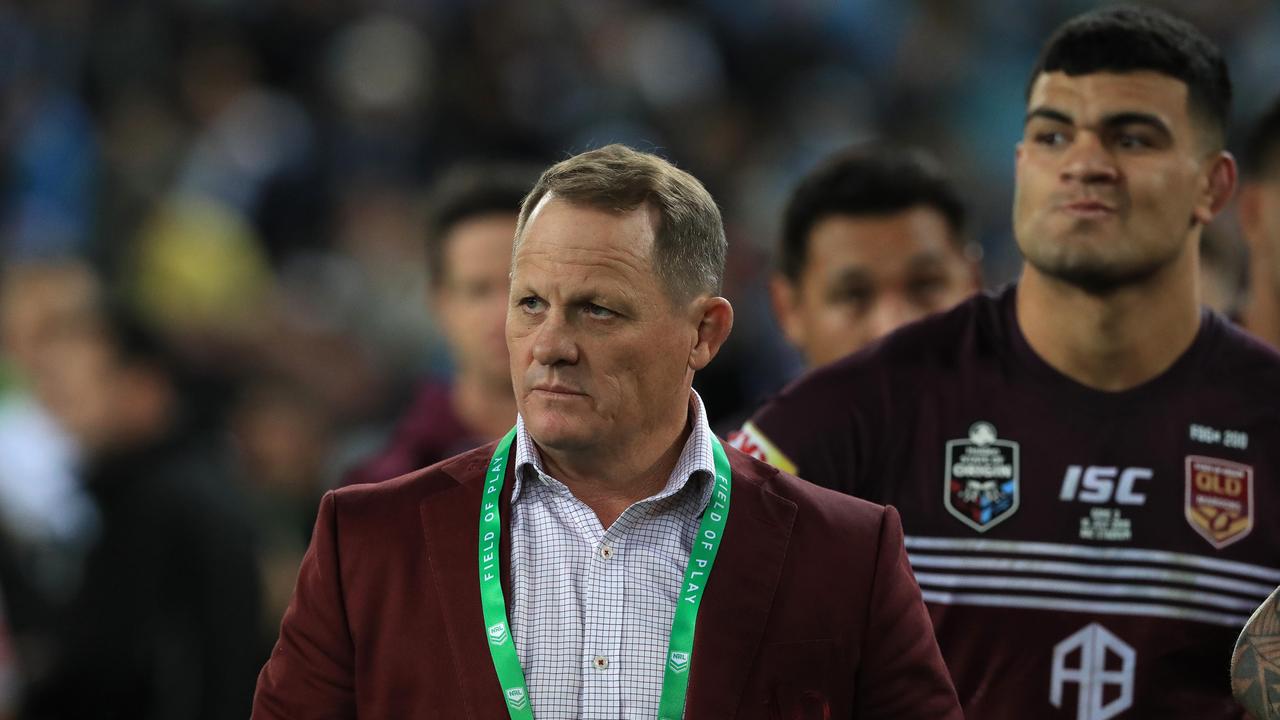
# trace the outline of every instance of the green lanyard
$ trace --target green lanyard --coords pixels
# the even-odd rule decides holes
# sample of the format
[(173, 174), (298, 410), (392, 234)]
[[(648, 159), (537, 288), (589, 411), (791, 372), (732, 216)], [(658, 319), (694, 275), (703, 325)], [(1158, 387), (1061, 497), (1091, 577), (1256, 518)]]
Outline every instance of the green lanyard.
[[(715, 483), (710, 503), (703, 514), (691, 552), (673, 620), (657, 720), (678, 720), (683, 716), (697, 615), (703, 592), (723, 536), (729, 509), (731, 483), (728, 459), (719, 440), (713, 437)], [(502, 526), (499, 516), (499, 496), (504, 481), (510, 447), (516, 435), (514, 426), (499, 442), (488, 467), (481, 505), (479, 528), (479, 572), (481, 599), (487, 638), (494, 665), (512, 720), (534, 720), (524, 676), (509, 628), (504, 595), (501, 584), (498, 551)]]

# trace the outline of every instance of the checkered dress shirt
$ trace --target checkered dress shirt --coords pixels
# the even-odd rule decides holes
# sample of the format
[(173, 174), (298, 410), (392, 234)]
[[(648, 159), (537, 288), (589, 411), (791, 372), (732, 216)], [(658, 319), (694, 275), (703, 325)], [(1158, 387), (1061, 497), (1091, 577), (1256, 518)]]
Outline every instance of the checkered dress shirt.
[(662, 491), (627, 508), (607, 531), (590, 508), (576, 498), (564, 484), (545, 473), (538, 450), (527, 433), (522, 418), (517, 420), (516, 469), (512, 492), (510, 532), (511, 562), (510, 626), (537, 719), (579, 718), (584, 720), (653, 719), (657, 714), (665, 661), (677, 598), (702, 513), (714, 488), (713, 439), (700, 397), (694, 392), (690, 402), (693, 427), (677, 463)]

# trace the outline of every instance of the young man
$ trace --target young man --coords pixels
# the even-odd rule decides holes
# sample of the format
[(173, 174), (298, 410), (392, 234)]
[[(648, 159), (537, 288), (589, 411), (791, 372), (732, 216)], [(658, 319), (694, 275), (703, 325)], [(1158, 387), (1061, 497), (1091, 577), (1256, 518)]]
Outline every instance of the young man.
[(968, 718), (1240, 718), (1225, 670), (1230, 647), (1247, 617), (1280, 579), (1280, 356), (1198, 306), (1196, 248), (1203, 227), (1227, 204), (1235, 182), (1235, 163), (1222, 147), (1231, 86), (1220, 52), (1192, 26), (1154, 10), (1112, 7), (1072, 19), (1051, 36), (1030, 79), (1024, 137), (1016, 152), (1015, 235), (1025, 260), (1021, 281), (997, 295), (978, 296), (952, 311), (900, 330), (872, 349), (818, 370), (781, 394), (754, 417), (741, 438), (760, 455), (817, 483), (895, 506), (902, 512), (908, 551)]
[(966, 254), (964, 204), (936, 161), (923, 151), (868, 144), (834, 154), (803, 178), (792, 194), (785, 211), (778, 266), (770, 287), (775, 314), (789, 342), (801, 352), (809, 366), (827, 364), (900, 327), (934, 312), (950, 308), (979, 289), (979, 273), (976, 262)]
[(547, 170), (524, 203), (516, 235), (506, 333), (519, 419), (503, 440), (390, 482), (344, 488), (327, 495), (273, 656), (260, 676), (254, 718), (654, 718), (670, 719), (807, 717), (959, 720), (959, 709), (908, 565), (894, 511), (806, 484), (718, 443), (691, 379), (715, 357), (732, 326), (732, 308), (719, 294), (727, 249), (718, 208), (700, 182), (659, 158), (615, 145), (575, 156)]
[(1280, 98), (1258, 122), (1246, 148), (1244, 162), (1247, 177), (1241, 188), (1239, 203), (1239, 218), (1250, 254), (1248, 294), (1242, 313), (1242, 323), (1245, 328), (1274, 347), (1280, 348)]
[(521, 201), (538, 174), (520, 166), (493, 166), (464, 166), (447, 173), (437, 184), (432, 196), (426, 243), (430, 304), (450, 351), (455, 369), (450, 383), (432, 379), (422, 384), (411, 406), (398, 423), (386, 448), (348, 473), (342, 485), (377, 482), (419, 469), (502, 436), (517, 414), (510, 383), (504, 335), (510, 251)]

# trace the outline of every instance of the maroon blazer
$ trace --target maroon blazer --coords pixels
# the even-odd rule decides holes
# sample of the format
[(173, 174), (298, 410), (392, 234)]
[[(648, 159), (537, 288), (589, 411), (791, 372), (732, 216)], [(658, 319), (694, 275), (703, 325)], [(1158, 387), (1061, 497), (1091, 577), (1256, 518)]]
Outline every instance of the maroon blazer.
[[(825, 718), (961, 720), (961, 711), (904, 550), (900, 521), (894, 510), (810, 485), (726, 446), (733, 474), (731, 509), (722, 545), (698, 615), (686, 710), (688, 720), (739, 718)], [(483, 477), (495, 442), (433, 466), (384, 483), (346, 487), (326, 494), (273, 655), (260, 674), (252, 714), (256, 720), (306, 720), (364, 718), (506, 718), (507, 711), (488, 648), (479, 595), (476, 536)], [(501, 514), (509, 518), (510, 464)], [(503, 566), (510, 564), (503, 534)]]

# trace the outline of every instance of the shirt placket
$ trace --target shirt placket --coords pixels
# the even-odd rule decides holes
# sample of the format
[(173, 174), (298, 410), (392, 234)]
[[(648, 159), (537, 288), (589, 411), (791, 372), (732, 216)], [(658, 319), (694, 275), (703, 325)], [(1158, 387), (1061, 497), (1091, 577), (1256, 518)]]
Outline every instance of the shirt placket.
[(621, 656), (625, 613), (625, 547), (631, 507), (601, 535), (592, 547), (590, 594), (586, 603), (583, 666), (584, 703), (583, 720), (610, 720), (622, 717), (622, 675), (627, 672), (627, 659)]

